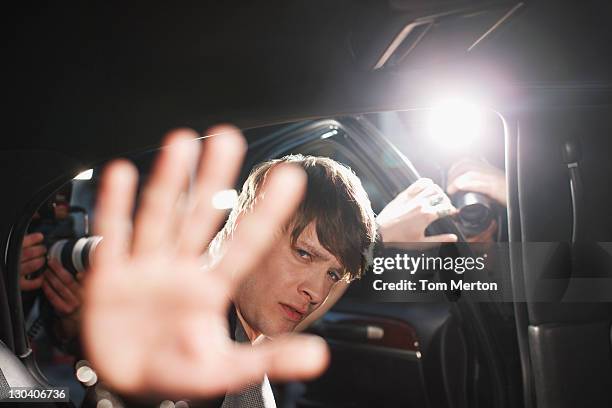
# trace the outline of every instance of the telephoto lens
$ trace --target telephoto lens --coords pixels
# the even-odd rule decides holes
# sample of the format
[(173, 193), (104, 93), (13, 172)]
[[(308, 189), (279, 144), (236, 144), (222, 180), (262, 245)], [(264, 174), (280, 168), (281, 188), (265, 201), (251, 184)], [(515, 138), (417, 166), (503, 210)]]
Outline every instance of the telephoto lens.
[(462, 231), (466, 237), (474, 236), (482, 232), (488, 228), (494, 216), (494, 207), (490, 198), (482, 194), (473, 192), (458, 192), (452, 196), (453, 203), (459, 211), (458, 218), (460, 222), (460, 226)]
[(102, 240), (102, 236), (92, 236), (76, 239), (66, 239), (60, 240), (51, 246), (48, 253), (48, 258), (57, 260), (66, 270), (75, 275), (88, 269), (91, 264), (96, 247)]

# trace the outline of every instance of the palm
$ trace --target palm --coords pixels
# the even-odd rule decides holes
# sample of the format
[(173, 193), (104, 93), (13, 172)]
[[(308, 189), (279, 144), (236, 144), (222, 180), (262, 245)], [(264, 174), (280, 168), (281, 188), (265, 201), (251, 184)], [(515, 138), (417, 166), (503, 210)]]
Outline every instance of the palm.
[[(232, 185), (244, 150), (243, 141), (232, 128), (224, 128), (226, 135), (207, 143), (192, 196), (187, 206), (177, 206), (192, 164), (196, 161), (193, 142), (187, 147), (187, 141), (194, 137), (183, 130), (171, 136), (166, 149), (161, 153), (145, 191), (131, 234), (130, 217), (136, 179), (134, 169), (124, 163), (114, 163), (106, 171), (99, 197), (97, 213), (97, 230), (104, 238), (85, 284), (84, 322), (83, 333), (88, 356), (103, 380), (122, 392), (135, 393), (152, 391), (170, 395), (206, 397), (237, 389), (250, 382), (261, 380), (265, 372), (276, 378), (296, 378), (317, 375), (326, 364), (326, 352), (320, 343), (298, 338), (275, 341), (273, 345), (258, 347), (237, 346), (228, 337), (227, 312), (232, 291), (238, 279), (254, 267), (273, 241), (274, 232), (286, 222), (298, 203), (303, 190), (304, 176), (295, 169), (280, 169), (264, 187), (265, 194), (251, 215), (242, 220), (233, 238), (223, 249), (224, 254), (209, 267), (202, 269), (201, 253), (214, 234), (223, 216), (221, 212), (212, 208), (212, 194)], [(298, 358), (288, 359), (283, 357), (300, 354)]]

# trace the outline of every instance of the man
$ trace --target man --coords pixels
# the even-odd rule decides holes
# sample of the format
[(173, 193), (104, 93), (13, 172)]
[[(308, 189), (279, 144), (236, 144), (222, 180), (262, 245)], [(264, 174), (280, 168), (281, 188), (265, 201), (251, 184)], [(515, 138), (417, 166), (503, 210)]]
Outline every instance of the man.
[[(293, 155), (263, 163), (253, 170), (243, 185), (237, 204), (233, 209), (228, 220), (211, 244), (212, 253), (219, 253), (222, 245), (230, 237), (241, 217), (253, 207), (265, 178), (276, 165), (291, 164), (301, 167), (307, 176), (306, 190), (302, 201), (286, 227), (281, 230), (274, 246), (256, 269), (241, 281), (232, 297), (235, 314), (235, 324), (230, 324), (230, 332), (236, 340), (256, 343), (261, 337), (272, 338), (290, 332), (325, 301), (336, 283), (343, 281), (349, 282), (360, 277), (366, 268), (365, 254), (374, 243), (377, 232), (375, 217), (368, 197), (358, 177), (347, 167), (329, 158), (297, 155)], [(407, 222), (398, 215), (384, 217), (394, 206), (390, 206), (382, 213), (383, 231), (388, 239), (411, 239), (430, 242), (453, 241), (456, 237), (438, 236), (425, 238), (424, 229), (439, 216), (433, 207), (427, 215), (422, 212), (428, 204), (415, 199), (420, 193), (425, 201), (442, 193), (430, 180), (422, 179), (406, 191), (405, 195), (413, 205), (403, 206), (404, 214), (411, 211), (414, 216)], [(222, 406), (275, 406), (264, 397), (272, 393), (266, 378), (262, 387), (257, 383), (239, 393), (227, 395)], [(399, 220), (403, 231), (417, 231), (424, 236), (394, 236), (395, 226), (392, 222), (385, 222), (387, 218), (391, 221)], [(420, 227), (416, 220), (423, 220)]]
[[(215, 192), (231, 188), (245, 150), (244, 140), (235, 128), (222, 126), (210, 130), (218, 136), (207, 139), (201, 161), (195, 133), (188, 130), (176, 130), (168, 138), (144, 190), (132, 229), (131, 217), (137, 172), (129, 163), (118, 161), (108, 165), (102, 180), (96, 215), (96, 233), (104, 237), (93, 266), (85, 281), (83, 336), (90, 360), (102, 379), (115, 388), (126, 393), (158, 392), (165, 395), (205, 397), (227, 392), (235, 393), (248, 384), (258, 384), (265, 374), (279, 380), (310, 378), (319, 374), (326, 366), (328, 357), (324, 342), (311, 336), (284, 336), (300, 321), (323, 303), (335, 281), (356, 277), (363, 269), (362, 250), (374, 240), (374, 222), (368, 199), (358, 179), (347, 169), (324, 159), (292, 158), (266, 164), (256, 170), (246, 188), (228, 223), (213, 245), (214, 256), (202, 271), (201, 253), (211, 239), (224, 215), (211, 204)], [(393, 241), (404, 233), (396, 221), (425, 217), (429, 221), (418, 223), (413, 236), (424, 238), (424, 228), (438, 216), (449, 214), (448, 199), (434, 183), (424, 181), (405, 194), (418, 202), (387, 220), (393, 228), (381, 228), (383, 239)], [(261, 335), (272, 337), (272, 341), (252, 347), (239, 346), (228, 338), (227, 309), (231, 301), (236, 306), (237, 330), (243, 329), (243, 340), (253, 342)], [(200, 162), (191, 197), (182, 200), (192, 170)], [(439, 240), (454, 241), (456, 236), (444, 235)], [(319, 175), (326, 183), (313, 182)], [(323, 168), (310, 165), (319, 160)]]
[[(240, 281), (231, 297), (233, 306), (230, 316), (230, 335), (237, 341), (254, 343), (266, 338), (273, 338), (293, 331), (295, 327), (321, 305), (337, 282), (354, 280), (363, 273), (365, 266), (365, 252), (374, 242), (376, 234), (375, 218), (367, 195), (356, 175), (348, 168), (328, 158), (296, 155), (263, 163), (254, 169), (244, 184), (240, 196), (225, 225), (211, 244), (211, 251), (218, 255), (235, 230), (241, 218), (251, 210), (260, 196), (263, 185), (273, 169), (283, 164), (290, 164), (303, 170), (307, 179), (305, 194), (299, 206), (287, 224), (278, 233), (275, 244), (255, 270)], [(222, 407), (243, 407), (274, 406), (271, 388), (265, 377), (263, 383), (255, 383), (238, 393), (227, 395)]]

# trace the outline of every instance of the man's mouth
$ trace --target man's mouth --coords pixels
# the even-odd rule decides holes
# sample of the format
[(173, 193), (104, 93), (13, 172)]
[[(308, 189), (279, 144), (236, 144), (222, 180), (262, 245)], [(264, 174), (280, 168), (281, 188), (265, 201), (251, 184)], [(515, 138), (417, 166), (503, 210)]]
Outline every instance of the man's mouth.
[(292, 306), (286, 304), (280, 303), (281, 306), (285, 314), (290, 320), (298, 322), (298, 321), (302, 320), (306, 313), (306, 309), (298, 309)]

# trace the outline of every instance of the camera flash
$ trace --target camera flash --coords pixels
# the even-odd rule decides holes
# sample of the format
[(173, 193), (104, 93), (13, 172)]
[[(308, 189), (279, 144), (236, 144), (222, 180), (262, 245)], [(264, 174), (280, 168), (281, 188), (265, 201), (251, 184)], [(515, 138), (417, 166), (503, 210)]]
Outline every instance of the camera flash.
[(442, 146), (449, 149), (464, 149), (469, 147), (480, 134), (482, 122), (482, 113), (478, 106), (463, 100), (457, 99), (448, 100), (434, 107), (430, 112), (428, 124), (429, 134), (432, 139), (437, 143)]

